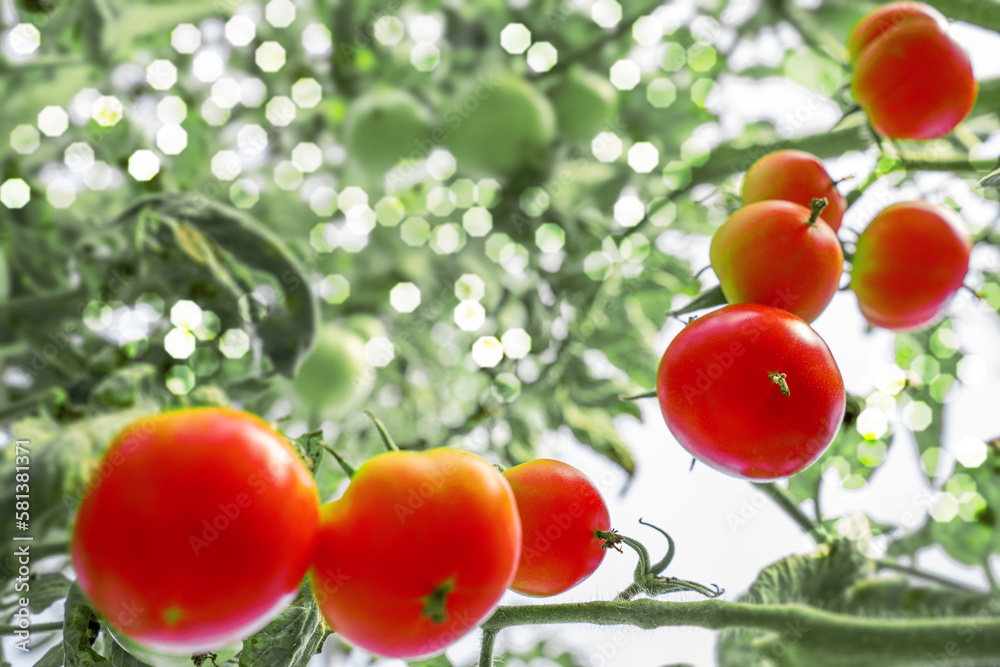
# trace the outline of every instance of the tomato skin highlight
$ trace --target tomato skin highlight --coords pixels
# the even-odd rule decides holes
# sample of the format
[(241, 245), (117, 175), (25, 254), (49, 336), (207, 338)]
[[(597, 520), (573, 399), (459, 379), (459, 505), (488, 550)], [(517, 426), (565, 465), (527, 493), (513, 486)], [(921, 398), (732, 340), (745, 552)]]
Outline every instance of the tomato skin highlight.
[[(520, 554), (521, 526), (512, 490), (500, 471), (477, 456), (450, 448), (438, 448), (423, 452), (387, 452), (371, 458), (357, 470), (343, 497), (324, 506), (312, 573), (312, 587), (323, 616), (344, 640), (384, 657), (410, 658), (438, 653), (476, 627), (491, 613), (514, 578)], [(430, 618), (428, 598), (443, 586), (450, 587), (444, 598), (444, 618)]]
[(963, 48), (935, 26), (914, 20), (886, 32), (861, 53), (855, 66), (851, 84), (852, 92), (857, 102), (867, 113), (871, 123), (879, 133), (890, 138), (924, 140), (947, 136), (970, 112), (978, 95), (978, 83), (974, 80), (970, 58)]
[(962, 285), (968, 271), (972, 240), (969, 232), (960, 216), (950, 208), (921, 201), (896, 203), (881, 211), (860, 235), (853, 261), (851, 288), (856, 294), (860, 310), (871, 324), (897, 331), (907, 331), (921, 328), (930, 324), (941, 316), (950, 298)]
[(847, 207), (845, 198), (839, 193), (833, 180), (826, 171), (818, 157), (803, 151), (789, 149), (769, 153), (752, 165), (745, 175), (741, 191), (744, 205), (767, 200), (781, 200), (793, 202), (809, 208), (813, 198), (826, 198), (828, 202), (821, 215), (821, 220), (829, 225), (834, 231), (838, 230)]
[(946, 20), (935, 8), (920, 2), (901, 1), (889, 3), (879, 7), (865, 15), (853, 28), (847, 42), (850, 64), (855, 64), (863, 51), (878, 40), (884, 37), (886, 33), (901, 27), (918, 24), (932, 26), (940, 30), (947, 25)]
[(71, 546), (72, 561), (82, 590), (114, 629), (157, 652), (193, 654), (215, 650), (247, 636), (276, 616), (294, 597), (310, 563), (318, 529), (319, 495), (313, 478), (286, 440), (257, 416), (225, 408), (197, 408), (179, 410), (137, 420), (118, 435), (105, 454), (95, 485), (85, 495), (77, 512)]
[(511, 589), (522, 594), (534, 596), (552, 596), (572, 588), (588, 577), (598, 568), (604, 557), (603, 541), (596, 537), (595, 530), (609, 531), (611, 527), (608, 509), (599, 491), (588, 477), (576, 468), (560, 461), (549, 459), (537, 459), (508, 469), (503, 473), (514, 493), (522, 526), (523, 540), (519, 565)]
[(722, 289), (729, 303), (758, 303), (784, 309), (811, 322), (823, 312), (837, 292), (843, 268), (843, 253), (834, 231), (820, 219), (813, 225), (808, 224), (810, 210), (798, 204), (785, 201), (771, 200), (749, 204), (732, 214), (713, 236), (710, 248), (711, 265), (720, 279)]
[[(682, 446), (698, 460), (722, 472), (742, 479), (771, 480), (790, 476), (808, 467), (822, 454), (837, 435), (846, 409), (846, 396), (839, 368), (824, 341), (801, 318), (779, 309), (757, 304), (737, 304), (724, 307), (692, 321), (670, 343), (659, 364), (656, 391), (667, 426)], [(784, 373), (789, 395), (782, 391), (771, 373)]]

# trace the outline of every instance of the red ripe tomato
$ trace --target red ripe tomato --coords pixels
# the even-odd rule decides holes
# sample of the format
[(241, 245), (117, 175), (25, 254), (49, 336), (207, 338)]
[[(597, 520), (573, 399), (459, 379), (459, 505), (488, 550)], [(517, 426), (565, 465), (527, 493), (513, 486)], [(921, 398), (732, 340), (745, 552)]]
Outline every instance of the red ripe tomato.
[(877, 131), (890, 138), (923, 140), (942, 137), (948, 134), (969, 114), (976, 100), (978, 89), (968, 55), (959, 45), (938, 29), (937, 25), (921, 21), (911, 21), (886, 32), (861, 52), (856, 64), (851, 85), (854, 96)]
[(658, 398), (667, 426), (683, 447), (697, 459), (718, 470), (737, 477), (758, 480), (778, 479), (798, 473), (817, 459), (835, 438), (845, 413), (846, 397), (841, 373), (825, 342), (801, 319), (785, 311), (759, 304), (737, 304), (724, 307), (690, 322), (672, 341), (659, 364), (657, 383)]
[(972, 240), (964, 223), (954, 209), (921, 201), (892, 204), (877, 215), (859, 237), (853, 263), (851, 286), (857, 297), (860, 309), (871, 324), (898, 331), (913, 330), (930, 324), (941, 315), (950, 296), (961, 287), (968, 271)]
[(787, 310), (810, 322), (820, 315), (836, 293), (843, 268), (843, 253), (835, 232), (820, 219), (810, 223), (811, 211), (800, 205), (786, 201), (771, 200), (749, 204), (738, 210), (717, 230), (712, 239), (710, 249), (711, 264), (719, 278), (724, 295), (729, 303), (759, 303)]
[(285, 439), (254, 415), (221, 408), (183, 409), (138, 420), (122, 430), (105, 454), (98, 475), (77, 512), (71, 547), (72, 558), (81, 588), (114, 629), (159, 652), (192, 654), (214, 650), (255, 632), (276, 616), (293, 599), (310, 563), (319, 523), (319, 495), (313, 478)]
[(358, 469), (342, 499), (324, 505), (312, 573), (312, 586), (321, 611), (332, 628), (345, 640), (384, 657), (409, 658), (437, 653), (477, 626), (495, 607), (514, 577), (520, 553), (521, 527), (512, 490), (500, 471), (478, 457), (455, 449), (439, 448), (422, 453), (390, 452), (375, 456)]
[(818, 157), (804, 151), (792, 150), (781, 150), (766, 155), (760, 159), (747, 171), (742, 188), (742, 198), (744, 204), (767, 200), (781, 200), (793, 202), (810, 208), (813, 198), (826, 198), (828, 203), (820, 218), (835, 231), (839, 229), (846, 207), (846, 201), (838, 191), (834, 182), (827, 173)]
[(602, 562), (605, 552), (594, 531), (610, 531), (610, 519), (607, 507), (597, 488), (583, 473), (566, 463), (549, 459), (538, 459), (511, 468), (504, 472), (514, 494), (522, 527), (523, 541), (520, 560), (511, 589), (527, 595), (550, 596), (566, 591), (590, 576)]
[(946, 20), (936, 9), (923, 3), (905, 1), (886, 4), (868, 13), (856, 24), (849, 35), (847, 44), (850, 63), (855, 64), (863, 50), (890, 31), (903, 26), (917, 24), (930, 25), (940, 29), (946, 26)]

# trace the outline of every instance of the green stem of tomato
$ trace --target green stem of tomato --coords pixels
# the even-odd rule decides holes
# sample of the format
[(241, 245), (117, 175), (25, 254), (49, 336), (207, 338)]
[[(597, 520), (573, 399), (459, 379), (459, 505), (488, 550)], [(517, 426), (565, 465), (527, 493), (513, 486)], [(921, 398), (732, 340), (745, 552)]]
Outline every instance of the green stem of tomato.
[(352, 466), (345, 460), (331, 447), (325, 443), (321, 443), (321, 446), (332, 455), (348, 477), (352, 479), (356, 471), (354, 467)]
[(810, 226), (815, 226), (822, 212), (827, 207), (828, 201), (826, 198), (813, 198), (811, 202), (811, 210), (809, 219), (805, 222)]
[(396, 452), (400, 451), (383, 422), (378, 418), (377, 418), (371, 410), (364, 410), (365, 414), (369, 416), (378, 431), (387, 450), (388, 451)]
[[(626, 602), (599, 602), (501, 607), (483, 624), (484, 636), (512, 626), (575, 623), (609, 626), (629, 625), (645, 629), (676, 626), (693, 626), (717, 630), (727, 628), (747, 628), (775, 632), (782, 639), (783, 648), (808, 654), (837, 656), (840, 664), (913, 665), (932, 661), (936, 664), (947, 665), (1000, 656), (1000, 617), (906, 618), (870, 618), (830, 612), (799, 604), (753, 604), (713, 600), (690, 602), (672, 602), (649, 599), (639, 599)], [(488, 654), (484, 647), (479, 667), (490, 667), (493, 663), (490, 649)]]
[(495, 642), (498, 631), (490, 630), (484, 628), (481, 646), (481, 651), (479, 667), (490, 667), (494, 664), (493, 657)]
[(791, 518), (811, 536), (819, 545), (828, 541), (828, 537), (823, 530), (819, 527), (801, 511), (795, 502), (780, 488), (774, 482), (768, 483), (753, 483), (756, 487), (765, 493)]

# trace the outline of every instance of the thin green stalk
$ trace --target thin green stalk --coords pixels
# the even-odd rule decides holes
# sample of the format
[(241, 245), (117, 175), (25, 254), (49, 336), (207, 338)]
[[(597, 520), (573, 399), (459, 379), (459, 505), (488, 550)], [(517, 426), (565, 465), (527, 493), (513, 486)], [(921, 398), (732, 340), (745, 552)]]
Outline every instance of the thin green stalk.
[(352, 478), (357, 470), (352, 466), (344, 459), (331, 447), (325, 443), (321, 443), (321, 446), (333, 456), (339, 465), (348, 477)]
[(371, 410), (366, 409), (364, 412), (372, 421), (380, 435), (384, 445), (388, 451), (395, 452), (400, 452), (399, 448), (384, 424)]
[(803, 513), (792, 499), (774, 483), (770, 483), (754, 483), (754, 485), (765, 493), (792, 519), (820, 544), (827, 542), (828, 536), (816, 524)]
[(39, 633), (53, 631), (61, 631), (64, 626), (63, 622), (49, 622), (51, 623), (33, 624), (25, 628), (11, 625), (0, 626), (0, 636), (14, 635), (15, 632), (27, 630), (33, 633)]
[(982, 594), (982, 591), (972, 586), (915, 567), (904, 565), (893, 560), (889, 559), (874, 559), (873, 563), (879, 568), (891, 570), (908, 575), (954, 589), (971, 593)]

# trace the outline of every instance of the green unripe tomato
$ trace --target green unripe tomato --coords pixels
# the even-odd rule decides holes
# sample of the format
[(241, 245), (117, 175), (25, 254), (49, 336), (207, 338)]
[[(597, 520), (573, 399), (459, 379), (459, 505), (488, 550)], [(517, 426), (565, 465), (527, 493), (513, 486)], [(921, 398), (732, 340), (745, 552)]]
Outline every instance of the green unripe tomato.
[(379, 176), (390, 169), (403, 159), (410, 157), (420, 158), (425, 156), (434, 119), (429, 111), (419, 100), (403, 90), (380, 90), (366, 94), (351, 104), (344, 121), (344, 139), (350, 158), (368, 172)]
[(606, 78), (581, 67), (574, 67), (548, 93), (557, 117), (560, 135), (568, 142), (589, 142), (600, 132), (605, 129), (616, 113), (618, 100), (617, 91)]
[(489, 76), (480, 79), (460, 93), (443, 114), (445, 143), (456, 159), (460, 169), (469, 172), (503, 176), (524, 169), (541, 169), (547, 162), (556, 133), (556, 115), (548, 99), (527, 81), (511, 76)]
[(373, 315), (363, 313), (350, 316), (345, 321), (344, 326), (351, 331), (359, 335), (366, 341), (375, 337), (386, 336), (387, 332), (385, 326), (379, 318)]
[(327, 324), (320, 328), (312, 349), (303, 361), (292, 382), (296, 394), (312, 413), (325, 414), (335, 411), (346, 411), (363, 402), (371, 392), (372, 382), (365, 379), (368, 367), (364, 354), (364, 340), (356, 333), (338, 325)]

